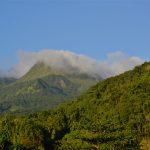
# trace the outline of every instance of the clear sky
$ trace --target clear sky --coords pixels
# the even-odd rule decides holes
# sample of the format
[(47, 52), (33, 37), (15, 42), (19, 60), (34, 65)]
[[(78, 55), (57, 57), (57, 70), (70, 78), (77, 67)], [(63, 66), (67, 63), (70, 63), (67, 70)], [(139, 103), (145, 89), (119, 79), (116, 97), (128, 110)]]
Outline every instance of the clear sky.
[(16, 58), (18, 50), (31, 51), (38, 51), (45, 48), (50, 49), (65, 50), (69, 50), (80, 54), (84, 54), (98, 60), (105, 59), (107, 53), (119, 50), (131, 56), (137, 56), (145, 60), (150, 60), (150, 0), (0, 0), (0, 67), (6, 68), (16, 62)]

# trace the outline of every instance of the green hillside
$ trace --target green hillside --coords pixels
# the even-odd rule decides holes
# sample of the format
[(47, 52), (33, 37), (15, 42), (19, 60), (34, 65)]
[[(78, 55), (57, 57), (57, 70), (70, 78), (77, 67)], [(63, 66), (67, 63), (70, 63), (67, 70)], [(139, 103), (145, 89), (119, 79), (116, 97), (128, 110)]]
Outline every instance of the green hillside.
[(146, 150), (150, 150), (150, 63), (145, 63), (141, 66), (137, 67), (133, 70), (112, 78), (107, 79), (89, 89), (86, 93), (70, 102), (63, 104), (53, 111), (48, 111), (37, 113), (22, 117), (3, 116), (0, 120), (0, 149), (35, 150), (137, 150), (141, 149)]
[(9, 113), (19, 114), (28, 113), (44, 110), (52, 108), (65, 101), (77, 96), (88, 89), (91, 86), (98, 82), (97, 80), (85, 74), (77, 74), (79, 75), (71, 74), (65, 74), (59, 71), (55, 70), (51, 70), (51, 68), (42, 63), (37, 63), (30, 69), (28, 73), (21, 78), (19, 79), (15, 82), (6, 85), (1, 88), (0, 89), (0, 114)]

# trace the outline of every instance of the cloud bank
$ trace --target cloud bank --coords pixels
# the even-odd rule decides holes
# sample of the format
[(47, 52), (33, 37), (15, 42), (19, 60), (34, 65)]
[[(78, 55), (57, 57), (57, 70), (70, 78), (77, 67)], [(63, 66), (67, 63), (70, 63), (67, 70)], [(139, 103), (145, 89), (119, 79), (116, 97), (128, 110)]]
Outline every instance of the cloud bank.
[(93, 59), (83, 55), (79, 55), (69, 51), (46, 50), (42, 50), (39, 52), (25, 52), (23, 51), (19, 52), (18, 56), (19, 62), (8, 71), (4, 71), (0, 70), (0, 76), (11, 77), (19, 78), (29, 71), (32, 66), (38, 62), (42, 62), (51, 67), (52, 69), (59, 70), (69, 73), (86, 73), (92, 76), (99, 76), (103, 78), (106, 78), (112, 76), (117, 75), (133, 68), (134, 67), (143, 63), (142, 59), (138, 57), (130, 57), (126, 55), (122, 52), (120, 51), (108, 54), (106, 60), (102, 61), (97, 61)]

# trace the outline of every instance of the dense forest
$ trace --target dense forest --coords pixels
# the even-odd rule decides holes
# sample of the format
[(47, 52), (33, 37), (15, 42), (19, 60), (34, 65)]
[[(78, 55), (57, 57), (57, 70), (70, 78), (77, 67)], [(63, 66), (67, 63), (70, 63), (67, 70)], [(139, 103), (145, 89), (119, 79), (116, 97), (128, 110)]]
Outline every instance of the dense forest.
[(19, 116), (5, 115), (0, 117), (0, 150), (56, 150), (64, 150), (136, 150), (141, 149), (146, 150), (150, 150), (150, 63), (146, 62), (141, 66), (135, 67), (134, 70), (126, 72), (118, 76), (109, 78), (92, 87), (86, 92), (77, 98), (63, 104), (53, 110), (36, 113), (24, 116)]

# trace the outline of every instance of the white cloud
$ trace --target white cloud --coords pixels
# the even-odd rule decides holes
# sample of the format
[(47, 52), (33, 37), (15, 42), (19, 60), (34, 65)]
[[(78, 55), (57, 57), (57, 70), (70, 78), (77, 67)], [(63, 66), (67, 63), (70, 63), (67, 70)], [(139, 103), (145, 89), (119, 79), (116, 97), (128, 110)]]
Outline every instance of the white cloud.
[(69, 51), (46, 50), (42, 50), (39, 52), (26, 52), (22, 51), (18, 54), (19, 62), (19, 63), (12, 67), (13, 68), (6, 72), (0, 72), (1, 75), (9, 77), (14, 77), (18, 78), (22, 76), (29, 71), (29, 70), (35, 63), (40, 62), (38, 61), (43, 62), (47, 65), (48, 65), (53, 69), (61, 70), (65, 72), (74, 73), (87, 73), (93, 76), (99, 75), (100, 76), (104, 78), (119, 74), (123, 72), (133, 68), (134, 66), (139, 65), (143, 63), (143, 60), (138, 57), (130, 57), (121, 52), (116, 52), (108, 54), (107, 59), (104, 61), (97, 61), (88, 57), (83, 55), (79, 55)]
[(136, 66), (142, 64), (144, 62), (141, 58), (137, 57), (130, 57), (124, 54), (123, 52), (119, 51), (117, 52), (116, 52), (108, 54), (108, 60), (107, 58), (106, 62), (110, 68), (113, 72), (114, 75), (116, 75), (124, 72), (128, 70), (132, 69)]

